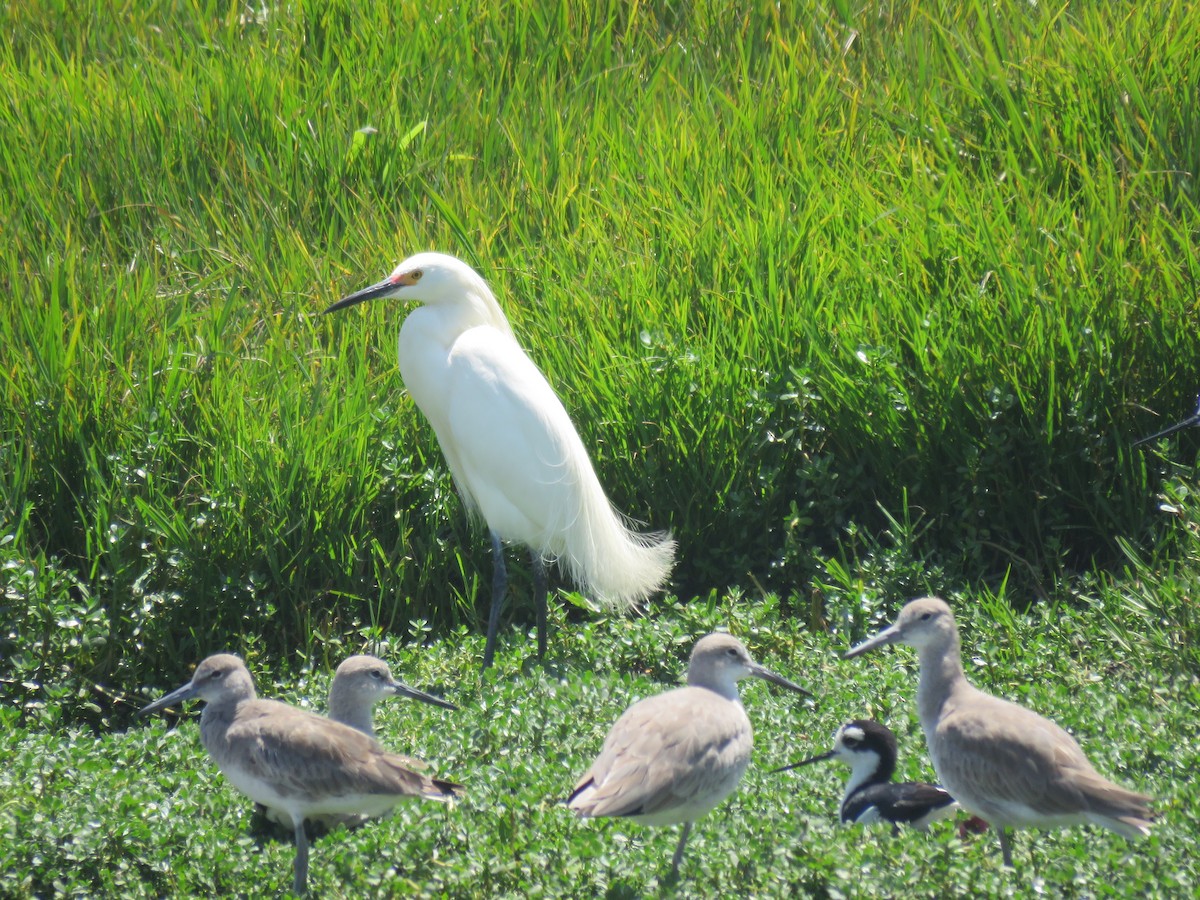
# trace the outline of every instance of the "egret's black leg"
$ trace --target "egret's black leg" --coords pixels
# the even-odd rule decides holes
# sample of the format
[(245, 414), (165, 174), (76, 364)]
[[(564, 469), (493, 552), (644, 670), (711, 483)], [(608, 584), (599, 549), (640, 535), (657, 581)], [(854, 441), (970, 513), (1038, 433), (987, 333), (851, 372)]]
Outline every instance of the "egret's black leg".
[(544, 658), (547, 645), (547, 610), (548, 580), (545, 562), (540, 553), (535, 550), (531, 550), (533, 590), (536, 612), (538, 655), (539, 661)]
[(501, 611), (503, 607), (507, 584), (507, 575), (504, 557), (504, 549), (499, 534), (490, 531), (493, 554), (493, 583), (492, 600), (485, 646), (483, 668), (486, 669), (492, 666)]

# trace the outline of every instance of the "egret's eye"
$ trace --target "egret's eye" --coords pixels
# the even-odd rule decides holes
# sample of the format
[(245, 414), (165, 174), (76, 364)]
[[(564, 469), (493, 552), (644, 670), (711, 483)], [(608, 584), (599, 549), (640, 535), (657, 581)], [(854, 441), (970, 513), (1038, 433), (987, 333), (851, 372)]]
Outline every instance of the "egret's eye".
[(421, 279), (423, 275), (423, 271), (418, 269), (419, 270), (413, 270), (409, 275), (411, 282), (415, 283)]

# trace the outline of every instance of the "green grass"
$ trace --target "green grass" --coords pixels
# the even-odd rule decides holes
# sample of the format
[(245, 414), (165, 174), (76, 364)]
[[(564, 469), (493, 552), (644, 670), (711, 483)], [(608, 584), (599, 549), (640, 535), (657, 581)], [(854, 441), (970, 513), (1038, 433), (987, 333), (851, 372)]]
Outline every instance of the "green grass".
[(104, 615), (71, 671), (98, 683), (144, 679), (248, 634), (272, 652), (423, 618), (437, 629), (474, 624), (487, 544), (467, 526), (430, 430), (403, 392), (393, 352), (402, 310), (387, 305), (328, 321), (314, 315), (340, 294), (377, 278), (410, 251), (433, 247), (465, 255), (492, 281), (523, 342), (563, 396), (618, 507), (679, 537), (678, 596), (750, 586), (803, 598), (826, 558), (855, 565), (854, 532), (875, 540), (899, 514), (912, 515), (919, 553), (960, 582), (1011, 580), (1022, 595), (1059, 596), (1073, 572), (1120, 570), (1123, 544), (1154, 544), (1162, 530), (1151, 501), (1173, 464), (1129, 442), (1187, 409), (1199, 381), (1193, 160), (1200, 158), (1200, 121), (1181, 84), (1197, 83), (1200, 21), (1188, 5), (897, 3), (869, 11), (838, 4), (652, 5), (481, 4), (366, 11), (357, 4), (266, 6), (147, 3), (96, 8), (36, 1), (6, 8), (0, 56), (5, 144), (0, 161), (0, 288), (13, 302), (0, 327), (1, 530), (6, 559)]
[[(348, 877), (361, 895), (387, 872), (362, 861), (405, 847), (437, 864), (388, 863), (423, 891), (456, 894), (656, 894), (671, 838), (616, 826), (575, 825), (553, 804), (631, 696), (675, 677), (696, 634), (726, 623), (780, 670), (829, 674), (816, 712), (750, 688), (764, 754), (777, 734), (810, 750), (845, 716), (906, 710), (912, 682), (889, 658), (847, 668), (831, 652), (883, 623), (907, 597), (932, 591), (959, 596), (989, 661), (975, 676), (1077, 728), (1110, 771), (1166, 799), (1169, 824), (1143, 849), (1078, 830), (1037, 842), (1036, 865), (1048, 891), (1093, 896), (1161, 884), (1163, 896), (1194, 893), (1190, 777), (1168, 774), (1195, 754), (1200, 534), (1195, 432), (1136, 449), (1131, 441), (1190, 411), (1200, 382), (1200, 224), (1194, 166), (1200, 157), (1200, 17), (1190, 3), (1028, 2), (563, 3), (271, 4), (30, 0), (0, 10), (0, 295), (0, 716), (19, 747), (0, 794), (0, 812), (29, 842), (3, 848), (4, 893), (195, 894), (245, 890), (285, 867), (289, 849), (246, 838), (242, 804), (201, 763), (191, 725), (172, 736), (131, 720), (148, 687), (177, 685), (208, 652), (241, 651), (264, 680), (320, 697), (323, 674), (350, 652), (383, 645), (413, 678), (458, 685), (465, 712), (451, 724), (430, 717), (395, 739), (472, 785), (472, 799), (450, 814), (421, 808), (317, 848), (316, 879)], [(516, 570), (503, 674), (477, 682), (478, 630), (490, 575), (486, 537), (465, 519), (431, 430), (410, 402), (396, 370), (395, 339), (404, 311), (387, 303), (326, 320), (318, 312), (413, 251), (435, 248), (469, 259), (493, 285), (521, 341), (563, 397), (617, 506), (681, 542), (670, 592), (647, 621), (598, 621), (573, 594), (558, 610), (554, 669), (517, 664), (528, 577)], [(1020, 892), (988, 854), (948, 839), (862, 837), (831, 826), (837, 776), (815, 772), (801, 793), (751, 772), (743, 793), (700, 831), (682, 891), (891, 895), (915, 877), (947, 894)], [(214, 787), (198, 793), (169, 770), (186, 761)], [(584, 730), (570, 711), (581, 702), (605, 704)], [(511, 746), (522, 750), (494, 774), (482, 760)], [(146, 775), (145, 755), (173, 763)]]

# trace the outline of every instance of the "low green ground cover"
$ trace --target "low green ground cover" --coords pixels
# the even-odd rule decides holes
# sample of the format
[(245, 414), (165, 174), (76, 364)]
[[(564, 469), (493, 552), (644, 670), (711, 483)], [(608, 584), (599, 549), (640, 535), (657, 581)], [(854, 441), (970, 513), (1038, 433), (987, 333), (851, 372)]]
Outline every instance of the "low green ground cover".
[[(557, 616), (550, 660), (539, 667), (523, 635), (508, 634), (495, 668), (481, 682), (475, 671), (483, 639), (463, 632), (427, 645), (402, 640), (383, 652), (409, 683), (442, 689), (461, 707), (456, 714), (411, 702), (385, 703), (376, 717), (381, 739), (467, 786), (468, 796), (452, 808), (416, 801), (356, 832), (337, 831), (314, 844), (310, 882), (317, 896), (549, 897), (728, 896), (761, 897), (1029, 896), (1031, 890), (1055, 896), (1180, 897), (1196, 892), (1199, 828), (1194, 770), (1200, 762), (1200, 728), (1194, 715), (1200, 688), (1190, 674), (1122, 658), (1116, 639), (1096, 630), (1107, 601), (1095, 597), (1085, 611), (1047, 610), (1013, 617), (1003, 596), (954, 597), (962, 625), (968, 674), (979, 686), (1051, 715), (1074, 731), (1101, 772), (1158, 797), (1164, 818), (1150, 839), (1134, 844), (1095, 828), (1018, 833), (1015, 872), (1003, 869), (994, 833), (964, 840), (946, 823), (926, 834), (841, 826), (836, 822), (845, 770), (831, 764), (773, 776), (766, 770), (824, 749), (841, 721), (870, 714), (889, 724), (901, 737), (901, 778), (932, 778), (914, 709), (915, 656), (903, 648), (853, 662), (839, 658), (849, 643), (814, 634), (780, 616), (776, 601), (748, 605), (743, 597), (657, 607), (640, 619), (601, 619), (573, 627)], [(131, 896), (278, 895), (290, 886), (292, 845), (251, 831), (250, 804), (221, 778), (200, 744), (194, 719), (172, 728), (158, 720), (99, 735), (75, 728), (19, 732), (1, 777), (0, 826), (15, 838), (0, 845), (0, 894)], [(561, 803), (619, 715), (635, 699), (677, 684), (695, 636), (723, 626), (742, 637), (758, 659), (812, 689), (816, 699), (801, 700), (752, 679), (741, 691), (756, 732), (755, 760), (734, 797), (698, 823), (677, 883), (668, 879), (677, 828), (647, 829), (628, 822), (579, 822)], [(262, 692), (321, 710), (330, 672), (322, 669), (279, 687), (260, 673)]]

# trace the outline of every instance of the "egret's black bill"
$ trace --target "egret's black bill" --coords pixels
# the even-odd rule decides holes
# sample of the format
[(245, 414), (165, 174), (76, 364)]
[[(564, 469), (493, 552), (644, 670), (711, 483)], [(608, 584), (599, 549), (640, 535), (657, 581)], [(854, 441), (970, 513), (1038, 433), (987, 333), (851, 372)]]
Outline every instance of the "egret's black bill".
[(388, 295), (396, 286), (389, 278), (385, 280), (351, 294), (334, 303), (325, 309), (322, 314), (326, 314), (353, 306), (357, 304)]

